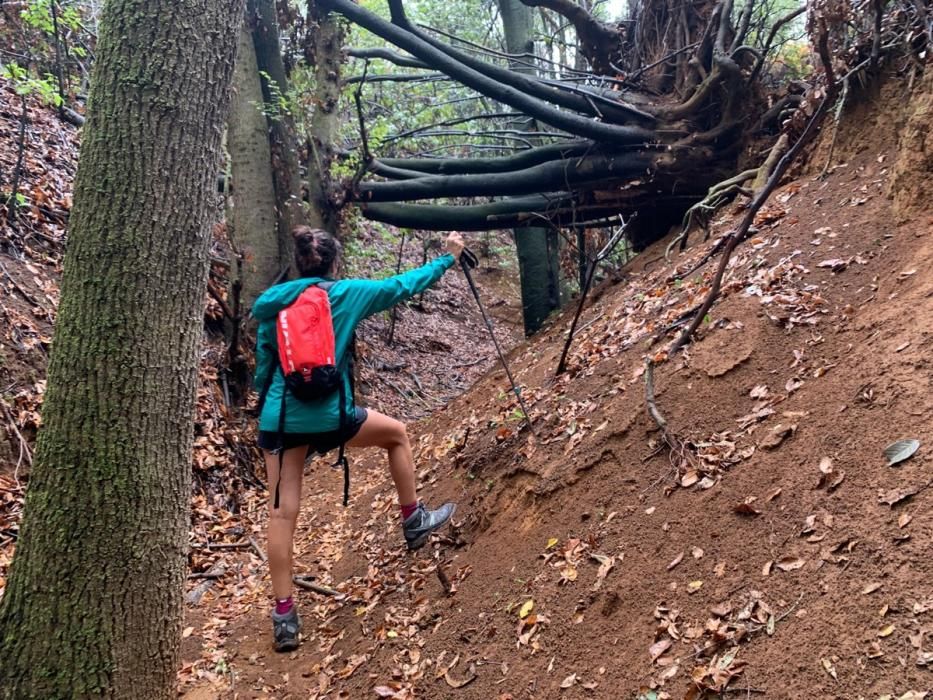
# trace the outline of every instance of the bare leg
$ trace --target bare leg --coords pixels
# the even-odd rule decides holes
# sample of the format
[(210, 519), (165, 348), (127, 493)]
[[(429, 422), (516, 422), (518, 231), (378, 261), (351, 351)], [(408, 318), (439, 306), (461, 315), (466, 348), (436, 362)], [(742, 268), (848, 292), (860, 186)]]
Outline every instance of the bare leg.
[(405, 424), (378, 412), (369, 409), (367, 419), (358, 432), (347, 444), (352, 447), (380, 447), (387, 450), (390, 472), (397, 490), (400, 505), (414, 504), (417, 498), (416, 494), (413, 456)]
[(273, 508), (276, 483), (279, 479), (279, 456), (268, 451), (264, 451), (268, 479), (270, 516), (268, 526), (268, 541), (267, 546), (268, 560), (274, 596), (279, 600), (287, 598), (292, 594), (292, 573), (293, 539), (300, 503), (304, 462), (308, 449), (306, 445), (285, 451), (281, 479), (279, 483), (279, 509)]

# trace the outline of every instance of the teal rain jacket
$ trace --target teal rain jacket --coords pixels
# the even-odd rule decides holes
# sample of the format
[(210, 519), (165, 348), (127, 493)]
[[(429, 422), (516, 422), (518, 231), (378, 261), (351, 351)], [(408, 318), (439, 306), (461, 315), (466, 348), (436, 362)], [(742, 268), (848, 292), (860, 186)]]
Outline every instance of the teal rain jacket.
[[(349, 347), (356, 327), (364, 318), (385, 310), (422, 292), (438, 281), (455, 262), (452, 255), (446, 254), (419, 268), (379, 281), (352, 279), (335, 281), (328, 291), (333, 321), (337, 362), (347, 386), (348, 412), (352, 406), (347, 369)], [(272, 286), (258, 298), (252, 308), (252, 314), (258, 320), (255, 386), (257, 391), (261, 392), (273, 366), (278, 366), (276, 320), (278, 312), (293, 303), (308, 286), (320, 282), (325, 278), (303, 278)], [(317, 433), (339, 429), (339, 391), (319, 401), (304, 403), (287, 392), (285, 398), (286, 416), (284, 432), (289, 433)], [(284, 388), (284, 379), (281, 371), (275, 371), (260, 417), (259, 428), (263, 431), (278, 431), (280, 410)]]

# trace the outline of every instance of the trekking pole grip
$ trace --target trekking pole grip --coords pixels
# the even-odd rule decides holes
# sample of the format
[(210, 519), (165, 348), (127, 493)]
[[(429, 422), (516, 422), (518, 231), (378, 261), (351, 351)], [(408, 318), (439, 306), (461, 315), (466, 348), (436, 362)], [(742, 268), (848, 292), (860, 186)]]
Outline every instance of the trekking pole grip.
[(478, 258), (472, 251), (465, 247), (464, 247), (459, 257), (459, 260), (464, 269), (475, 269), (478, 265)]

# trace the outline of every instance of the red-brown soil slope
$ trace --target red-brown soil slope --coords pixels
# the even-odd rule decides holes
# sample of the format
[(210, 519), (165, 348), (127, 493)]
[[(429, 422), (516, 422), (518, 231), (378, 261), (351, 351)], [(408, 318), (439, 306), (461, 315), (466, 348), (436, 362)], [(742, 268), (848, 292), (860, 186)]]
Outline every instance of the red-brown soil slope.
[[(714, 243), (698, 243), (667, 265), (662, 243), (637, 258), (621, 283), (599, 289), (599, 298), (584, 314), (567, 375), (552, 377), (569, 317), (510, 354), (534, 419), (537, 441), (519, 419), (501, 371), (493, 371), (442, 412), (412, 427), (422, 495), (428, 502), (458, 501), (457, 528), (414, 556), (402, 551), (394, 494), (380, 454), (357, 455), (352, 507), (340, 508), (341, 477), (320, 463), (310, 466), (296, 547), (299, 570), (342, 592), (338, 599), (300, 592), (305, 638), (299, 651), (282, 657), (271, 652), (265, 567), (255, 551), (239, 554), (231, 574), (193, 609), (181, 689), (191, 697), (290, 698), (697, 698), (703, 689), (727, 689), (724, 697), (805, 698), (922, 698), (933, 686), (933, 400), (930, 383), (933, 346), (933, 219), (928, 208), (892, 209), (891, 177), (900, 157), (896, 130), (904, 125), (906, 95), (894, 86), (876, 108), (843, 123), (829, 175), (821, 181), (825, 145), (815, 154), (810, 170), (774, 193), (753, 238), (738, 249), (725, 279), (725, 292), (687, 352), (659, 364), (658, 404), (675, 432), (689, 442), (686, 464), (660, 447), (657, 427), (646, 414), (642, 370), (650, 339), (703, 299), (713, 264), (681, 277)], [(900, 437), (921, 440), (919, 452), (897, 467), (888, 466), (881, 450)], [(714, 224), (713, 239), (727, 232), (736, 214), (728, 211)], [(454, 590), (445, 593), (438, 568)], [(649, 349), (662, 354), (666, 338)], [(469, 358), (470, 346), (452, 350)]]

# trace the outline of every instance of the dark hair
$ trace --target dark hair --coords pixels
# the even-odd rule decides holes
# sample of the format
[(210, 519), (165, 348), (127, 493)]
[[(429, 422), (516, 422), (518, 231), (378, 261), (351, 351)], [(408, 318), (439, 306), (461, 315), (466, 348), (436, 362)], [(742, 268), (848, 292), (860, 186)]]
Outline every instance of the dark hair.
[(323, 277), (328, 275), (341, 252), (341, 246), (334, 236), (326, 231), (302, 225), (294, 228), (293, 233), (295, 248), (295, 264), (300, 277)]

